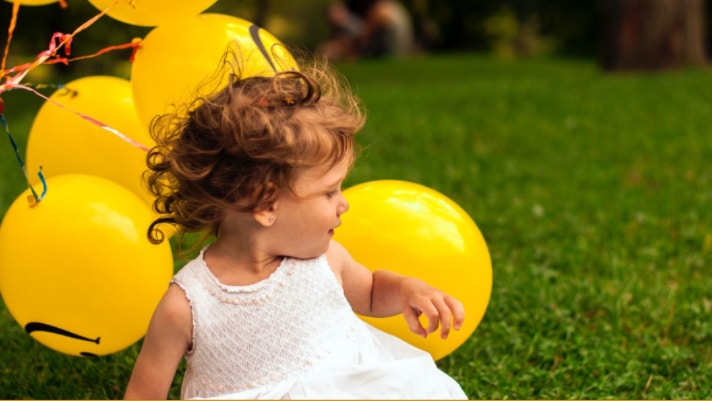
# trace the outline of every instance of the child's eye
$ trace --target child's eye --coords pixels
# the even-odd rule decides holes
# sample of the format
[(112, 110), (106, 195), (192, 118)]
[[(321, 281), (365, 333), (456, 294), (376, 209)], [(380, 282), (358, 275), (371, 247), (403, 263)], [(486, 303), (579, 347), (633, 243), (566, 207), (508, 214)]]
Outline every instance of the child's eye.
[(341, 189), (342, 188), (336, 188), (326, 193), (327, 198), (332, 198), (340, 193)]

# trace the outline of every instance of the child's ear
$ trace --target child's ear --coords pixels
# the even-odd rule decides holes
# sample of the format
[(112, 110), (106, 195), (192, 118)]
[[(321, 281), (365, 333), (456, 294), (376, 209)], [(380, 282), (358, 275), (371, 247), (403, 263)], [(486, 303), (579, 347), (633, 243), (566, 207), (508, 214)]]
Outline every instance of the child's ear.
[(273, 225), (276, 219), (276, 215), (275, 211), (278, 200), (278, 191), (277, 186), (272, 183), (266, 183), (264, 186), (256, 208), (253, 214), (254, 218), (262, 225), (266, 227)]
[(253, 214), (254, 219), (260, 224), (265, 227), (269, 227), (273, 225), (276, 220), (276, 214), (271, 206), (269, 209), (256, 210)]

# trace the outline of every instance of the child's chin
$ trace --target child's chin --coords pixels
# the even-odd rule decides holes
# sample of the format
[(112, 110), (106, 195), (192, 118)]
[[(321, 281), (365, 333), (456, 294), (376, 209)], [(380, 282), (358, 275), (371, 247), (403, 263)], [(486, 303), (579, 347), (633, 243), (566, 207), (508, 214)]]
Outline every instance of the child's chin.
[(289, 250), (285, 250), (285, 252), (289, 252), (284, 256), (289, 256), (298, 259), (313, 259), (319, 257), (327, 252), (331, 244), (332, 236), (329, 236), (318, 240), (322, 242), (313, 241), (310, 243), (302, 243), (302, 247), (298, 244), (293, 244)]

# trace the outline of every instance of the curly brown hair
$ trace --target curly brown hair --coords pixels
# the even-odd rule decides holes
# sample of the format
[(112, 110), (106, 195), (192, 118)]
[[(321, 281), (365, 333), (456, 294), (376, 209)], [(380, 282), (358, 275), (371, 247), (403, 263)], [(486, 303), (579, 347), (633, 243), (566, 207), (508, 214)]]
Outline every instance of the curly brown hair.
[(151, 133), (156, 145), (148, 152), (145, 178), (151, 192), (155, 195), (154, 208), (161, 216), (152, 223), (148, 231), (149, 240), (154, 243), (161, 243), (166, 236), (157, 226), (166, 223), (178, 226), (181, 238), (187, 232), (204, 232), (201, 243), (211, 235), (216, 235), (227, 210), (251, 212), (267, 208), (274, 202), (282, 191), (289, 190), (300, 170), (325, 165), (333, 165), (347, 157), (353, 162), (357, 151), (354, 137), (364, 124), (365, 114), (345, 79), (324, 61), (311, 59), (308, 68), (300, 64), (300, 70), (279, 72), (273, 76), (240, 78), (234, 71), (230, 72), (227, 86), (213, 96), (201, 96), (185, 108), (190, 112), (161, 115), (152, 121)]

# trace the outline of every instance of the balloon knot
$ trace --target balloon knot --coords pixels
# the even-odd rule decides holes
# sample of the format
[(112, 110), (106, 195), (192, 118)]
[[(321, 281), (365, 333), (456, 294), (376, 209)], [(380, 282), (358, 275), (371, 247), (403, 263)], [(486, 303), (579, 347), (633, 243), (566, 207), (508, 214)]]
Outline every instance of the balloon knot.
[(39, 202), (37, 200), (34, 195), (31, 194), (27, 196), (27, 200), (30, 208), (33, 208), (38, 205)]
[(133, 48), (128, 61), (132, 62), (134, 61), (136, 53), (138, 50), (142, 42), (142, 38), (134, 38), (131, 42), (131, 44)]

